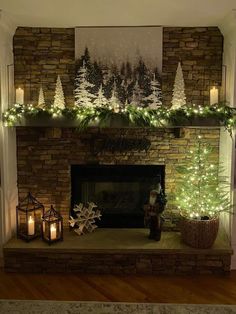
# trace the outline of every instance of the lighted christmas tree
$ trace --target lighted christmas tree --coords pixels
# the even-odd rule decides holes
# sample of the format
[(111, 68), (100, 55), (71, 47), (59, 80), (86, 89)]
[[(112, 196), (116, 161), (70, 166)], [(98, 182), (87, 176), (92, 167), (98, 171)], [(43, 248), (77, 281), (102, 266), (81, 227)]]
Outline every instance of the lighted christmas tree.
[(36, 107), (40, 108), (44, 108), (45, 105), (45, 101), (44, 94), (42, 86), (40, 86), (38, 101), (38, 106)]
[(156, 78), (154, 73), (153, 78), (150, 84), (151, 94), (144, 98), (144, 101), (148, 103), (148, 107), (152, 109), (156, 109), (161, 106), (162, 106), (162, 94), (159, 81)]
[(178, 65), (175, 78), (173, 93), (172, 99), (171, 103), (172, 103), (171, 109), (175, 109), (174, 110), (181, 108), (184, 105), (186, 104), (186, 100), (185, 91), (184, 81), (182, 69), (180, 62), (179, 61)]
[(188, 159), (185, 165), (176, 167), (179, 174), (176, 184), (176, 203), (180, 212), (181, 216), (191, 219), (210, 219), (216, 217), (218, 217), (220, 212), (230, 210), (229, 185), (226, 180), (226, 178), (222, 176), (223, 170), (219, 163), (212, 161), (212, 153), (213, 149), (209, 144), (203, 143), (199, 140), (195, 148), (191, 151)]
[(90, 90), (94, 87), (94, 84), (90, 83), (88, 80), (88, 70), (85, 63), (84, 61), (82, 67), (80, 67), (77, 73), (77, 76), (75, 80), (75, 86), (76, 84), (75, 93), (75, 104), (78, 106), (83, 106), (92, 107), (94, 106), (93, 102), (96, 97)]
[(65, 108), (65, 99), (62, 85), (61, 80), (59, 75), (58, 74), (57, 79), (55, 93), (53, 107), (54, 108), (62, 110)]
[(104, 95), (104, 93), (102, 85), (101, 85), (98, 92), (97, 97), (94, 101), (93, 104), (95, 106), (102, 107), (107, 105), (108, 104), (108, 100), (107, 99)]

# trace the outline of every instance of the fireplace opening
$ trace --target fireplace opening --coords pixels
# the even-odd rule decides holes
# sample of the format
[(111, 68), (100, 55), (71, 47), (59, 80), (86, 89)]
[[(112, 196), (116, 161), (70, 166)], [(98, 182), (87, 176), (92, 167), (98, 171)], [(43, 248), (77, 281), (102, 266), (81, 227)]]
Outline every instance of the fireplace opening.
[(150, 190), (156, 187), (159, 182), (164, 190), (165, 176), (165, 166), (157, 165), (71, 165), (71, 181), (72, 185), (71, 204), (72, 209), (75, 204), (91, 202), (97, 204), (102, 213), (101, 221), (96, 222), (100, 228), (139, 228), (144, 227), (144, 215), (143, 206), (148, 202)]

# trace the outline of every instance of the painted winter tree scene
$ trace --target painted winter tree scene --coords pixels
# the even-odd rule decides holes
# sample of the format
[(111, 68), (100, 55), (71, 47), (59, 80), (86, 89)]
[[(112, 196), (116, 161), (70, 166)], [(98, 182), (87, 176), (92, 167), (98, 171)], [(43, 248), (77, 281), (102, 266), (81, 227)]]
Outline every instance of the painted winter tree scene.
[(89, 107), (108, 107), (116, 112), (123, 111), (127, 105), (153, 109), (159, 108), (162, 104), (161, 80), (162, 58), (162, 27), (116, 27), (86, 28), (76, 28), (75, 44), (76, 50), (75, 105)]

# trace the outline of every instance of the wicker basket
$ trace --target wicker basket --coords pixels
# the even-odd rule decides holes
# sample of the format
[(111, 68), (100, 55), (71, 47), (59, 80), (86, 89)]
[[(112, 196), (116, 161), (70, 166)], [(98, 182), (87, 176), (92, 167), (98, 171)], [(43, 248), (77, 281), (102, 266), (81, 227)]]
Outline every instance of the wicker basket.
[(211, 247), (214, 243), (215, 239), (216, 239), (219, 227), (219, 218), (217, 218), (209, 220), (190, 220), (183, 218), (183, 219), (180, 224), (180, 228), (183, 241), (188, 245), (195, 248), (199, 248), (206, 249)]

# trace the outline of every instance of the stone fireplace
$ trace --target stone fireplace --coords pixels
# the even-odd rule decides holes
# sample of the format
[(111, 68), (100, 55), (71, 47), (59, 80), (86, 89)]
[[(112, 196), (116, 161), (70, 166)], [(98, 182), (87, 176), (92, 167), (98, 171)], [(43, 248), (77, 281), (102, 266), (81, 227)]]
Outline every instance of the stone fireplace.
[[(16, 130), (17, 170), (17, 184), (19, 200), (23, 198), (29, 191), (48, 208), (52, 205), (62, 213), (64, 220), (64, 228), (68, 229), (68, 218), (75, 203), (90, 200), (91, 194), (98, 203), (101, 198), (101, 206), (106, 209), (100, 227), (93, 235), (102, 242), (104, 235), (111, 240), (106, 248), (94, 244), (91, 236), (77, 238), (75, 234), (67, 232), (72, 242), (65, 241), (49, 248), (39, 241), (28, 243), (10, 242), (4, 248), (5, 270), (10, 271), (33, 271), (46, 272), (57, 271), (61, 272), (130, 273), (187, 273), (228, 272), (230, 268), (230, 261), (232, 250), (228, 247), (217, 246), (209, 251), (192, 250), (182, 245), (178, 234), (178, 213), (173, 203), (172, 194), (175, 190), (176, 175), (175, 166), (182, 163), (200, 135), (203, 141), (210, 143), (215, 149), (212, 157), (218, 161), (220, 154), (220, 146), (228, 134), (220, 138), (221, 129), (217, 127), (181, 127), (178, 137), (172, 128), (143, 129), (139, 128), (109, 128), (105, 129), (91, 128), (83, 132), (71, 127), (36, 127), (18, 126)], [(43, 82), (45, 89), (45, 98), (48, 103), (53, 99), (55, 83), (55, 73), (60, 74), (64, 87), (66, 101), (69, 107), (75, 102), (73, 97), (75, 61), (74, 56), (74, 29), (26, 28), (18, 28), (14, 37), (15, 85), (24, 86), (26, 101), (34, 103), (37, 98), (39, 85)], [(163, 104), (170, 105), (174, 77), (176, 69), (176, 64), (181, 56), (184, 75), (186, 79), (186, 95), (189, 102), (199, 104), (208, 104), (211, 79), (221, 86), (222, 62), (222, 36), (218, 28), (212, 27), (195, 28), (169, 27), (163, 29), (163, 57), (162, 80)], [(165, 230), (170, 231), (165, 233), (163, 241), (156, 243), (147, 241), (145, 230), (140, 228), (143, 222), (141, 209), (150, 189), (160, 180), (168, 199), (165, 214)], [(126, 150), (108, 149), (105, 145), (101, 151), (96, 148), (96, 140), (105, 139), (124, 139), (135, 140), (144, 139), (151, 144), (143, 149), (130, 148)], [(11, 218), (4, 217), (4, 225), (8, 232), (6, 239), (10, 239), (15, 230), (15, 201), (11, 207)], [(13, 155), (9, 148), (9, 153), (4, 155), (4, 172), (9, 172), (11, 165), (7, 160)], [(10, 197), (6, 196), (10, 186), (5, 179), (3, 193), (4, 201), (11, 201)], [(114, 249), (113, 244), (117, 237), (122, 240), (122, 248)], [(95, 180), (93, 176), (95, 168), (97, 176), (104, 176), (99, 180)], [(143, 191), (137, 205), (137, 190)], [(130, 220), (127, 217), (127, 203), (132, 204), (129, 209)], [(5, 213), (10, 213), (9, 204), (4, 206)], [(124, 193), (128, 187), (128, 197)], [(127, 168), (136, 169), (133, 173)], [(230, 229), (227, 225), (226, 229), (230, 234)], [(127, 234), (132, 241), (127, 240)], [(117, 206), (121, 201), (122, 207)]]
[[(101, 222), (101, 226), (114, 227), (143, 227), (142, 207), (147, 199), (150, 190), (160, 181), (164, 189), (168, 199), (167, 207), (165, 213), (166, 219), (165, 228), (169, 230), (175, 230), (178, 216), (172, 202), (172, 194), (175, 190), (175, 167), (186, 159), (187, 154), (196, 141), (200, 134), (203, 141), (209, 142), (215, 149), (214, 158), (218, 160), (220, 132), (219, 128), (186, 128), (181, 130), (181, 137), (177, 139), (172, 129), (105, 129), (101, 130), (94, 128), (80, 133), (76, 128), (61, 128), (17, 127), (17, 151), (18, 183), (19, 199), (23, 198), (30, 190), (48, 209), (52, 203), (62, 214), (64, 218), (64, 226), (68, 228), (68, 218), (73, 205), (82, 201), (95, 201), (101, 204), (101, 210), (104, 206), (104, 221)], [(150, 142), (148, 149), (139, 150), (131, 149), (126, 151), (105, 149), (100, 151), (94, 151), (93, 142), (94, 137), (97, 142), (99, 137), (109, 139), (117, 139), (121, 138), (132, 139), (143, 138)], [(125, 219), (125, 213), (120, 212), (112, 224), (110, 215), (118, 210), (117, 202), (122, 200), (126, 212), (128, 206), (130, 211), (137, 210), (134, 218)], [(93, 184), (97, 176), (97, 186)], [(127, 195), (127, 186), (129, 186), (129, 195)], [(128, 199), (123, 198), (125, 192)], [(100, 192), (95, 194), (95, 188)], [(100, 199), (103, 194), (103, 200)], [(118, 194), (114, 193), (119, 190)]]
[[(28, 243), (13, 238), (4, 248), (5, 270), (11, 272), (64, 272), (87, 273), (132, 274), (174, 274), (221, 273), (225, 274), (229, 272), (232, 251), (225, 237), (220, 234), (213, 248), (209, 250), (192, 249), (181, 242), (178, 230), (178, 214), (172, 202), (172, 194), (175, 190), (176, 173), (175, 167), (185, 161), (189, 151), (194, 145), (200, 134), (203, 141), (210, 143), (215, 148), (212, 158), (219, 159), (219, 149), (220, 129), (203, 127), (193, 128), (181, 128), (179, 138), (171, 128), (165, 129), (119, 129), (115, 128), (103, 129), (91, 128), (82, 133), (73, 128), (18, 127), (16, 131), (17, 139), (17, 168), (19, 197), (23, 198), (29, 190), (48, 208), (52, 203), (62, 214), (64, 219), (65, 235), (64, 241), (51, 247), (39, 240)], [(148, 230), (143, 227), (143, 218), (142, 207), (146, 200), (150, 189), (160, 181), (168, 200), (165, 212), (165, 231), (160, 242), (148, 239)], [(68, 231), (68, 219), (74, 204), (83, 201), (91, 200), (92, 196), (105, 210), (98, 229), (93, 233), (78, 237), (75, 232)], [(128, 139), (145, 139), (150, 145), (145, 149), (110, 149), (106, 146), (103, 150), (94, 149), (94, 143), (102, 139), (119, 141), (120, 137)]]

